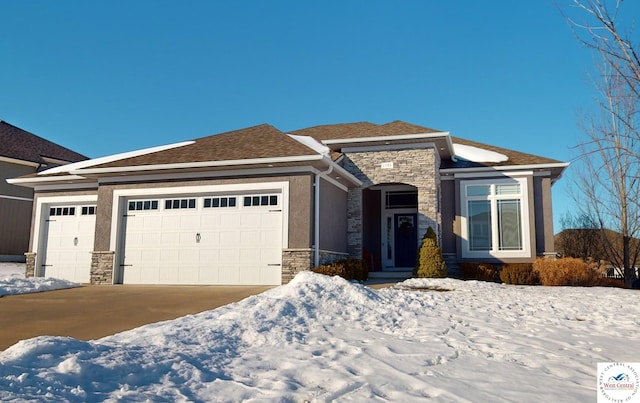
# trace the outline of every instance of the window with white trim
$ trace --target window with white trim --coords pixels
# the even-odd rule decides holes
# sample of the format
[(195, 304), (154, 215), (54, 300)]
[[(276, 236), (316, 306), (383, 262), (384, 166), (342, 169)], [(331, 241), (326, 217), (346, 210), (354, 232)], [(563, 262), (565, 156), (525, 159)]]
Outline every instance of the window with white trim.
[(227, 207), (231, 208), (236, 207), (236, 197), (208, 197), (203, 199), (203, 207), (206, 208), (227, 208)]
[(128, 210), (131, 211), (158, 210), (158, 200), (132, 200), (128, 202)]
[(196, 209), (196, 198), (190, 198), (188, 199), (169, 199), (165, 200), (165, 210), (178, 209)]
[(462, 216), (463, 220), (462, 231), (463, 257), (530, 257), (527, 185), (527, 178), (509, 178), (490, 180), (471, 180), (461, 181)]

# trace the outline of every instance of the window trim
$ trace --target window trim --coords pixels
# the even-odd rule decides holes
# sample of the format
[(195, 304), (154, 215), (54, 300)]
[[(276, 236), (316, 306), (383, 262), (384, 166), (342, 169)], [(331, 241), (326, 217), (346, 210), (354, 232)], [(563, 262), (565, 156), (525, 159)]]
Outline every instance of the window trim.
[[(459, 185), (460, 197), (461, 241), (461, 257), (466, 258), (532, 258), (530, 224), (529, 178), (510, 178), (482, 179), (475, 179), (461, 180)], [(497, 205), (497, 200), (512, 200), (519, 199), (521, 208), (520, 217), (522, 244), (522, 250), (498, 250), (499, 241)], [(471, 250), (470, 243), (468, 207), (469, 202), (475, 200), (490, 200), (492, 245), (490, 250)], [(467, 186), (489, 185), (491, 190), (489, 196), (467, 196)], [(516, 194), (510, 194), (498, 195), (495, 191), (496, 185), (511, 184), (520, 184), (520, 191)]]

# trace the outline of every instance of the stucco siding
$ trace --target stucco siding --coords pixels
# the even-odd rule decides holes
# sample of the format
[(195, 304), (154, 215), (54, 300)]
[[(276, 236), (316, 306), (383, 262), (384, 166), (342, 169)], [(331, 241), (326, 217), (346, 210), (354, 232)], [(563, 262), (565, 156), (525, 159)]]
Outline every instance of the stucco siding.
[(208, 186), (250, 183), (263, 183), (285, 181), (289, 182), (289, 245), (283, 245), (284, 248), (311, 248), (312, 236), (312, 226), (313, 176), (309, 174), (266, 177), (249, 177), (237, 179), (222, 179), (200, 180), (173, 182), (164, 182), (133, 184), (111, 184), (105, 183), (101, 184), (98, 196), (98, 202), (96, 226), (95, 247), (96, 251), (106, 251), (111, 250), (110, 244), (112, 223), (113, 195), (114, 190), (146, 188), (156, 188), (161, 189), (165, 188), (190, 186)]
[(319, 245), (321, 250), (347, 253), (347, 192), (322, 179), (320, 182), (320, 223), (319, 227), (320, 237), (320, 241)]

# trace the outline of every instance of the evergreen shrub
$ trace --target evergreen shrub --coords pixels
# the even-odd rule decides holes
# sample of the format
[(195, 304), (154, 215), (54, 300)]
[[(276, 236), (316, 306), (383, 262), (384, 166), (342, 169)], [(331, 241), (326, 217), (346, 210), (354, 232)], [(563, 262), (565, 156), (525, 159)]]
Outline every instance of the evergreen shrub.
[(416, 277), (425, 278), (443, 278), (447, 276), (446, 264), (443, 259), (441, 249), (438, 245), (436, 232), (430, 227), (429, 227), (423, 238), (416, 260), (416, 264), (412, 274)]

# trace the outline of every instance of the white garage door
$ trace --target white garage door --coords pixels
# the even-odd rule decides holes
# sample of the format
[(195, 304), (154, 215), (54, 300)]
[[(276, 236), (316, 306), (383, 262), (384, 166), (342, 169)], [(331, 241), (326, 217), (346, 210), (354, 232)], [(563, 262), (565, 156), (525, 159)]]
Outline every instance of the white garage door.
[(46, 230), (44, 250), (44, 257), (42, 261), (43, 271), (43, 276), (64, 279), (75, 282), (86, 283), (90, 281), (91, 251), (93, 252), (95, 227), (95, 215), (96, 207), (92, 205), (66, 205), (64, 206), (50, 206), (46, 223)]
[(223, 285), (281, 285), (282, 217), (281, 194), (270, 193), (254, 195), (225, 195), (139, 199), (128, 201), (125, 228), (123, 272), (123, 284), (200, 284)]

